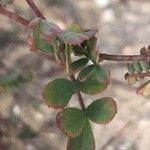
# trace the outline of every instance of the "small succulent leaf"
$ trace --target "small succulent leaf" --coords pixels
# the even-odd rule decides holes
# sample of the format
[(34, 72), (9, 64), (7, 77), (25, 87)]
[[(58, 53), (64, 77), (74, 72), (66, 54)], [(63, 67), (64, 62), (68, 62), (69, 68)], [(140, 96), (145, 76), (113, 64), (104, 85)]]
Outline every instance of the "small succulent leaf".
[(70, 69), (72, 73), (77, 72), (80, 70), (88, 63), (89, 59), (85, 58), (80, 58), (82, 59), (79, 59), (71, 63), (70, 68)]
[(97, 62), (97, 53), (96, 48), (97, 38), (96, 37), (92, 37), (92, 38), (86, 41), (86, 50), (87, 48), (88, 55), (91, 59), (92, 61)]
[(87, 40), (95, 36), (98, 31), (97, 29), (93, 30), (87, 30), (82, 33), (82, 35), (88, 36), (87, 37), (87, 39), (85, 40)]
[(69, 31), (78, 33), (82, 32), (82, 31), (81, 27), (77, 24), (71, 24), (68, 28)]
[(134, 65), (135, 70), (137, 73), (141, 73), (143, 71), (141, 66), (140, 63), (141, 62), (133, 62), (133, 67)]
[(144, 95), (142, 96), (150, 97), (150, 80), (148, 81), (142, 85), (137, 89), (137, 93), (140, 94)]
[(49, 83), (44, 86), (42, 94), (43, 98), (49, 107), (56, 108), (61, 108), (65, 107), (72, 96), (75, 93), (76, 89), (75, 91), (75, 86), (73, 82), (67, 79), (63, 78), (59, 78), (54, 80), (49, 82)]
[(78, 80), (81, 81), (85, 81), (87, 78), (88, 77), (91, 75), (95, 67), (95, 65), (90, 65), (88, 66), (81, 71), (78, 76)]
[(67, 150), (95, 150), (95, 142), (94, 137), (90, 123), (87, 119), (84, 127), (81, 133), (77, 137), (73, 138), (69, 138), (68, 141), (67, 146)]
[(92, 79), (92, 75), (91, 77), (84, 81), (78, 83), (77, 86), (80, 91), (85, 94), (90, 95), (94, 95), (99, 93), (106, 89), (108, 85), (108, 83), (104, 82), (100, 82), (96, 79)]
[(150, 62), (142, 61), (141, 60), (140, 64), (144, 72), (145, 71), (149, 71), (150, 69)]
[(60, 27), (55, 24), (46, 20), (42, 19), (40, 19), (39, 26), (40, 26), (42, 35), (44, 35), (47, 40), (49, 40), (58, 33), (62, 32), (63, 31), (59, 28)]
[(54, 54), (54, 47), (50, 44), (42, 39), (39, 40), (39, 45), (38, 46), (39, 50), (45, 53), (52, 55)]
[(71, 108), (66, 108), (58, 113), (56, 120), (57, 118), (57, 124), (60, 129), (65, 133), (67, 137), (74, 137), (78, 136), (81, 132), (84, 126), (86, 118), (82, 110), (77, 108), (69, 107)]
[(135, 73), (135, 69), (133, 64), (131, 63), (127, 63), (127, 67), (128, 71), (131, 75)]
[[(78, 77), (79, 81), (77, 84), (78, 89), (82, 92), (86, 94), (93, 95), (97, 94), (101, 92), (107, 87), (110, 82), (110, 74), (109, 70), (108, 70), (102, 66), (100, 65), (91, 65), (81, 71)], [(81, 80), (82, 78), (82, 82)]]
[(61, 32), (59, 35), (58, 33), (58, 38), (62, 40), (64, 42), (71, 45), (78, 45), (82, 43), (85, 39), (85, 38), (82, 34), (68, 31), (65, 31)]
[(86, 110), (86, 116), (91, 120), (96, 123), (103, 124), (101, 123), (105, 123), (105, 124), (109, 122), (113, 119), (117, 112), (117, 107), (116, 103), (112, 98), (108, 97), (103, 97), (105, 98), (101, 98), (96, 100), (89, 105)]
[(95, 74), (95, 77), (99, 80), (97, 81), (104, 82), (108, 82), (109, 84), (110, 80), (110, 71), (105, 67), (101, 65), (97, 64), (96, 66), (95, 64), (95, 68), (93, 74)]

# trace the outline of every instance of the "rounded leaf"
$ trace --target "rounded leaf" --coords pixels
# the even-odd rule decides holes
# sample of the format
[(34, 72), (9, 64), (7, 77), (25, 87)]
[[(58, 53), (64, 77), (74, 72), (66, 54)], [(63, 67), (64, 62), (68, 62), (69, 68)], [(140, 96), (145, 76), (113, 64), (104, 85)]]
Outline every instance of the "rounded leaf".
[(88, 120), (87, 119), (84, 127), (81, 133), (77, 137), (73, 138), (69, 138), (68, 141), (67, 146), (67, 150), (95, 150), (95, 142), (94, 137), (91, 126)]
[(117, 107), (116, 103), (113, 99), (108, 97), (103, 97), (105, 98), (101, 98), (96, 100), (87, 107), (86, 112), (87, 117), (94, 122), (101, 124), (102, 123), (107, 123), (111, 121), (113, 119), (117, 112)]
[(57, 116), (57, 124), (60, 129), (69, 137), (74, 137), (78, 136), (81, 132), (84, 126), (85, 122), (85, 116), (82, 110), (77, 108), (69, 107), (71, 108), (67, 108), (59, 112)]
[(56, 79), (52, 81), (45, 85), (45, 87), (43, 89), (42, 95), (45, 101), (49, 107), (56, 108), (61, 108), (65, 107), (72, 96), (75, 92), (75, 86), (73, 82), (67, 79), (63, 78), (58, 78), (60, 79)]
[(79, 71), (81, 69), (88, 63), (89, 59), (85, 58), (80, 58), (82, 59), (79, 59), (71, 63), (70, 68), (71, 72), (73, 73)]
[(149, 71), (150, 69), (150, 62), (142, 61), (141, 60), (140, 64), (144, 72), (145, 71)]
[(108, 70), (102, 66), (100, 65), (91, 65), (89, 66), (82, 71), (81, 72), (78, 77), (78, 78), (83, 80), (84, 78), (84, 81), (81, 81), (77, 83), (77, 86), (80, 91), (86, 94), (92, 95), (97, 94), (103, 91), (108, 85), (110, 81), (110, 74), (109, 70)]

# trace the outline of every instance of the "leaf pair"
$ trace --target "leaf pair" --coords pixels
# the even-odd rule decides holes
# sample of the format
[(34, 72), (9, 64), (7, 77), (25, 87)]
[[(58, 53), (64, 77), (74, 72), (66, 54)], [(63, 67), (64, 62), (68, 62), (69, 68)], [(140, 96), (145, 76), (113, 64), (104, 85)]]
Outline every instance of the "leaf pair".
[(58, 126), (61, 130), (61, 131), (65, 133), (68, 138), (67, 150), (90, 150), (95, 149), (95, 144), (94, 137), (89, 120), (87, 119), (89, 119), (94, 122), (99, 123), (107, 123), (111, 121), (114, 117), (117, 112), (116, 104), (114, 100), (112, 98), (106, 97), (105, 98), (101, 98), (95, 101), (89, 105), (85, 111), (85, 112), (80, 109), (71, 107), (70, 108), (66, 108), (58, 113), (57, 118), (56, 116)]
[(113, 99), (108, 97), (104, 97), (96, 100), (89, 105), (86, 109), (87, 110), (83, 111), (80, 109), (72, 107), (66, 108), (59, 112), (56, 118), (57, 118), (57, 124), (58, 126), (67, 136), (72, 138), (78, 136), (81, 132), (85, 124), (87, 118), (96, 123), (97, 123), (101, 124), (110, 122), (114, 117), (117, 112), (117, 108), (116, 103)]

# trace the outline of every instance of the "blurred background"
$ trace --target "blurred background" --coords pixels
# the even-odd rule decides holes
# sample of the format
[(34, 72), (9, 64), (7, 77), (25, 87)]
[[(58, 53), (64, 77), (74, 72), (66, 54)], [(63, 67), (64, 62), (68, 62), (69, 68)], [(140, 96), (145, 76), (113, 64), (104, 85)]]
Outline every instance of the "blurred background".
[[(16, 23), (0, 14), (0, 150), (65, 150), (67, 138), (56, 128), (55, 117), (58, 111), (48, 108), (47, 106), (43, 101), (41, 95), (42, 88), (48, 81), (58, 77), (66, 76), (65, 74), (56, 64), (53, 58), (50, 58), (40, 53), (32, 53), (30, 52), (26, 42), (26, 36), (23, 28)], [(97, 35), (98, 41), (97, 50), (107, 53), (120, 54), (139, 54), (139, 50), (144, 46), (148, 46), (150, 43), (150, 0), (34, 0), (47, 18), (51, 21), (57, 24), (64, 29), (69, 25), (73, 23), (77, 23), (86, 29), (98, 29), (99, 31)], [(96, 150), (150, 150), (150, 100), (135, 93), (137, 84), (135, 87), (129, 87), (124, 79), (124, 74), (127, 72), (125, 63), (105, 62), (112, 72), (112, 79), (111, 84), (106, 90), (94, 98), (105, 96), (113, 97), (116, 101), (118, 106), (118, 112), (115, 118), (107, 125), (102, 125), (92, 124), (96, 141)], [(35, 16), (24, 0), (17, 0), (11, 5), (7, 5), (6, 7), (31, 20)], [(70, 106), (74, 105), (78, 107), (78, 102), (75, 95), (69, 103)], [(86, 105), (92, 102), (93, 97), (83, 95)], [(0, 3), (4, 3), (8, 0), (1, 0)]]

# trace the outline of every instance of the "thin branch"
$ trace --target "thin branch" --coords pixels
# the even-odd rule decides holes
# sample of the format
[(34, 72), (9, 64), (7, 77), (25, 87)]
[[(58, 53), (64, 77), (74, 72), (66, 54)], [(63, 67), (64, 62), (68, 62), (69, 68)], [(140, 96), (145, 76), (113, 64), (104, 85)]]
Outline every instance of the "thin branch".
[(150, 62), (150, 55), (114, 55), (102, 53), (99, 53), (99, 58), (104, 60), (117, 61), (145, 61)]
[(42, 18), (42, 19), (46, 19), (42, 13), (33, 1), (34, 0), (26, 0), (26, 1), (32, 9), (36, 16)]
[[(87, 109), (85, 107), (84, 101), (80, 92), (80, 91), (77, 90), (76, 92), (78, 99), (79, 102), (82, 109), (83, 110)], [(76, 80), (73, 74), (71, 76), (70, 74), (70, 78), (75, 84)]]
[(0, 4), (0, 13), (3, 15), (8, 17), (16, 22), (22, 24), (20, 25), (27, 26), (28, 25), (30, 21), (29, 21), (22, 17), (10, 11), (9, 11), (2, 6)]

